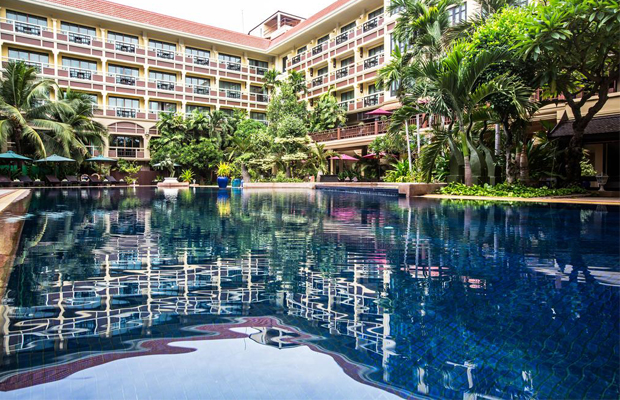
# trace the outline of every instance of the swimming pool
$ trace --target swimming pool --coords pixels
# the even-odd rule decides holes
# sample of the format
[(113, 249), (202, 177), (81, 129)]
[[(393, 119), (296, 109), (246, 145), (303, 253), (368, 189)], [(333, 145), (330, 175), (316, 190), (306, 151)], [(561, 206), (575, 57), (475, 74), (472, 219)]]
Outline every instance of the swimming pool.
[(405, 397), (438, 398), (619, 398), (620, 213), (617, 207), (602, 207), (417, 200), (411, 202), (393, 197), (313, 191), (279, 192), (222, 192), (206, 189), (160, 191), (147, 189), (40, 190), (33, 193), (27, 215), (8, 212), (0, 216), (4, 234), (21, 231), (12, 271), (6, 273), (0, 320), (3, 367), (0, 371), (0, 398), (82, 399), (161, 398), (375, 399)]

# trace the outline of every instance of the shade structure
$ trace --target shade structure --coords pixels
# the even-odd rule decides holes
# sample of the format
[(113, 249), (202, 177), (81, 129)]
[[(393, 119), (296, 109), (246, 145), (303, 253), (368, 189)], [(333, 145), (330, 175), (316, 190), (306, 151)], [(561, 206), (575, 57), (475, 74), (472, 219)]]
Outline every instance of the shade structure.
[(43, 159), (38, 160), (34, 161), (38, 163), (47, 162), (54, 163), (71, 162), (75, 162), (75, 160), (61, 156), (54, 154), (50, 156)]
[(358, 161), (358, 159), (354, 157), (350, 156), (346, 154), (339, 154), (341, 155), (331, 157), (330, 160), (335, 160), (352, 161)]
[[(152, 167), (158, 168), (162, 167), (161, 163), (157, 163), (151, 166), (154, 166)], [(181, 167), (181, 165), (174, 163), (174, 165), (172, 166), (177, 167)]]
[(382, 152), (378, 154), (374, 153), (370, 153), (366, 155), (365, 155), (361, 158), (368, 159), (376, 159), (384, 157), (387, 155), (385, 152)]
[(28, 161), (32, 159), (27, 157), (26, 157), (13, 152), (14, 151), (8, 151), (5, 153), (0, 154), (0, 158), (1, 160), (14, 161)]
[(380, 108), (367, 113), (366, 114), (366, 115), (371, 116), (389, 116), (393, 114), (393, 112), (391, 111), (385, 110), (381, 108)]
[(86, 160), (88, 162), (111, 163), (113, 163), (117, 162), (117, 160), (100, 155), (99, 156), (93, 157)]

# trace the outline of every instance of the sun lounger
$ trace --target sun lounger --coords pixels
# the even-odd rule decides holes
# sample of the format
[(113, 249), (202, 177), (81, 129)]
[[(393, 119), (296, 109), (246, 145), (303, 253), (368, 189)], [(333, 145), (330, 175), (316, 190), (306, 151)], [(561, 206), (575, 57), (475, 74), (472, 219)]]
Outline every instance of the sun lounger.
[(117, 185), (121, 184), (121, 182), (117, 180), (117, 179), (110, 175), (109, 175), (105, 177), (105, 178), (111, 186), (112, 185)]
[(102, 180), (97, 177), (93, 175), (94, 176), (89, 176), (89, 179), (91, 186), (100, 186), (106, 184)]
[(60, 186), (61, 184), (61, 182), (56, 176), (52, 175), (46, 175), (45, 177), (48, 183), (53, 186)]
[(16, 182), (12, 181), (9, 177), (1, 175), (0, 176), (0, 186), (5, 187), (15, 187), (22, 186), (24, 185), (20, 182)]
[(70, 185), (75, 186), (84, 186), (88, 185), (88, 182), (83, 181), (77, 178), (79, 177), (76, 176), (67, 176), (66, 178)]
[(36, 181), (32, 180), (29, 176), (23, 175), (21, 176), (19, 176), (18, 179), (26, 186), (31, 186), (35, 187), (39, 186), (43, 186), (43, 182), (41, 181)]

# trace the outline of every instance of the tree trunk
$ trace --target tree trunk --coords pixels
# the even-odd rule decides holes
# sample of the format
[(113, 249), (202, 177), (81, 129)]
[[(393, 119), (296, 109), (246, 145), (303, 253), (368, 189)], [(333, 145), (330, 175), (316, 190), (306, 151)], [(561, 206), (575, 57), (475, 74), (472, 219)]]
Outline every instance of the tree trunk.
[(240, 163), (242, 178), (244, 182), (245, 183), (249, 183), (251, 182), (251, 178), (247, 168), (245, 164), (244, 163)]
[(569, 185), (579, 185), (581, 177), (581, 167), (580, 163), (583, 157), (583, 136), (585, 129), (573, 123), (573, 129), (574, 133), (570, 141), (566, 154), (566, 170), (567, 176), (566, 183)]
[(524, 143), (522, 147), (520, 157), (520, 172), (520, 180), (522, 184), (528, 185), (530, 184), (529, 165), (529, 161), (527, 156), (527, 152), (526, 150), (527, 148)]
[(470, 156), (468, 156), (470, 155), (464, 156), (464, 182), (466, 186), (472, 186), (473, 184), (472, 174), (470, 160)]
[(286, 172), (285, 174), (286, 178), (292, 178), (292, 174), (291, 167), (290, 163), (287, 163), (286, 166)]

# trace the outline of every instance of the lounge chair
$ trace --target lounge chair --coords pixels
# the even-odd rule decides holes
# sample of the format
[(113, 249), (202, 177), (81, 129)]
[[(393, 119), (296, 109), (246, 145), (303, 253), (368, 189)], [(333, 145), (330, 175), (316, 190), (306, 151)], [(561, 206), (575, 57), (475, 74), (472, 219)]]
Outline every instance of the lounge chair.
[(35, 187), (39, 186), (43, 186), (44, 183), (41, 181), (36, 181), (32, 180), (29, 176), (23, 175), (21, 176), (18, 177), (18, 178), (24, 185), (25, 186), (31, 186)]
[(46, 175), (45, 177), (48, 183), (53, 186), (60, 186), (62, 183), (56, 176), (52, 175)]
[(117, 185), (121, 184), (121, 182), (117, 180), (117, 179), (110, 175), (106, 175), (105, 178), (111, 186), (112, 185)]
[(319, 182), (339, 182), (337, 175), (321, 175), (320, 178)]
[(3, 175), (0, 175), (0, 186), (5, 187), (15, 187), (22, 186), (24, 185), (20, 182), (15, 182), (8, 177)]
[(91, 186), (100, 186), (105, 184), (106, 183), (97, 177), (98, 176), (93, 175), (88, 177), (90, 178), (89, 179)]
[(75, 186), (84, 186), (88, 185), (88, 182), (83, 181), (77, 178), (79, 177), (76, 176), (66, 176), (66, 178), (70, 185)]

